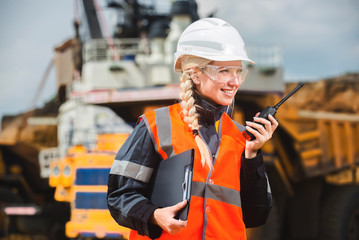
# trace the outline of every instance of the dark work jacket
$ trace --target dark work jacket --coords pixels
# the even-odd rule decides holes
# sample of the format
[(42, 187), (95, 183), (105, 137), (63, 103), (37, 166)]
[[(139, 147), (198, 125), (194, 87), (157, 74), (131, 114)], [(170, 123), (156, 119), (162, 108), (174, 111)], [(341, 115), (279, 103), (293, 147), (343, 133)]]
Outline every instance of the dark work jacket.
[[(162, 229), (158, 226), (150, 223), (151, 216), (158, 207), (149, 200), (151, 195), (150, 188), (151, 183), (138, 180), (124, 175), (112, 174), (110, 172), (108, 180), (108, 188), (107, 199), (108, 207), (113, 218), (121, 225), (136, 230), (141, 235), (145, 235), (151, 238), (157, 238), (161, 235)], [(267, 180), (265, 169), (261, 152), (259, 151), (256, 157), (252, 159), (246, 159), (243, 153), (240, 178), (241, 184), (241, 195), (243, 218), (246, 227), (255, 227), (264, 224), (269, 213), (272, 203), (272, 197), (268, 190)], [(140, 121), (119, 151), (115, 157), (115, 161), (128, 161), (150, 169), (155, 170), (162, 158), (156, 151), (144, 121)], [(219, 141), (217, 132), (215, 126), (215, 122), (220, 119), (224, 112), (229, 110), (227, 106), (215, 106), (198, 97), (196, 101), (197, 106), (197, 110), (200, 115), (199, 122), (201, 135), (213, 153), (217, 150)]]

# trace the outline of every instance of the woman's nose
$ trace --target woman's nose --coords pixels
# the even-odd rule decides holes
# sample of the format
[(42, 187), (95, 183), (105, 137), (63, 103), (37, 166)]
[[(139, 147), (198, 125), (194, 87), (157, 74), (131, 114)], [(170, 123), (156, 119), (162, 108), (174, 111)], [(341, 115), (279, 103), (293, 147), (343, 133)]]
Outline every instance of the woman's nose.
[(228, 81), (228, 84), (232, 86), (238, 86), (238, 88), (241, 84), (241, 80), (239, 75), (235, 73), (233, 77)]

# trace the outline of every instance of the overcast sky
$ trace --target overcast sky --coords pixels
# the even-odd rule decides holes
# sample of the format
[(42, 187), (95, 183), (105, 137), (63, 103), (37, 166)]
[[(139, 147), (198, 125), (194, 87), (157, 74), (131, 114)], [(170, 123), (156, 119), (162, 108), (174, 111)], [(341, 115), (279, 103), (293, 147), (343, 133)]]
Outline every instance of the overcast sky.
[(253, 0), (249, 1), (227, 0), (200, 0), (199, 4), (205, 5), (209, 8), (218, 8), (217, 15), (231, 23), (239, 30), (246, 43), (264, 45), (277, 44), (281, 46), (284, 52), (284, 69), (285, 79), (316, 79), (344, 73), (351, 71), (359, 71), (359, 1), (357, 0), (276, 0)]
[[(261, 0), (241, 1), (237, 0), (197, 0), (201, 18), (215, 10), (216, 16), (226, 20), (237, 28), (247, 44), (264, 45), (278, 45), (282, 47), (284, 55), (284, 76), (286, 80), (316, 80), (351, 72), (359, 72), (359, 0), (351, 0)], [(70, 0), (55, 1), (41, 0), (30, 1), (26, 0), (0, 0), (0, 7), (0, 117), (4, 114), (15, 114), (29, 110), (33, 105), (35, 94), (48, 64), (54, 54), (54, 47), (73, 36), (74, 2)], [(55, 86), (55, 75), (53, 70), (36, 104), (40, 105), (53, 97), (56, 91)]]

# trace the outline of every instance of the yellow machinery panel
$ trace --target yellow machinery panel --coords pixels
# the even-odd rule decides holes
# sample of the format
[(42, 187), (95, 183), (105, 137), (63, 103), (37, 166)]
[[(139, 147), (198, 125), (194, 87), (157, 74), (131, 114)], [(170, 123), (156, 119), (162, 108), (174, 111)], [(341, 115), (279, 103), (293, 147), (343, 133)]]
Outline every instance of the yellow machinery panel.
[(118, 225), (111, 216), (107, 208), (106, 198), (107, 190), (107, 181), (110, 170), (116, 154), (118, 150), (126, 140), (129, 134), (104, 134), (98, 136), (97, 140), (96, 149), (86, 149), (81, 146), (76, 146), (69, 149), (66, 157), (58, 161), (54, 161), (51, 165), (51, 175), (49, 179), (50, 186), (56, 187), (55, 198), (58, 201), (65, 201), (70, 202), (71, 208), (71, 215), (70, 220), (66, 225), (66, 235), (70, 238), (83, 237), (110, 238), (128, 239), (129, 229)]
[(120, 236), (128, 240), (130, 229), (121, 226), (116, 223), (110, 215), (108, 210), (97, 210), (91, 209), (87, 210), (79, 209), (73, 209), (71, 215), (71, 221), (66, 224), (66, 235), (71, 238), (74, 238), (80, 235), (85, 236), (87, 235), (94, 236), (97, 238), (102, 238), (106, 237), (119, 238)]

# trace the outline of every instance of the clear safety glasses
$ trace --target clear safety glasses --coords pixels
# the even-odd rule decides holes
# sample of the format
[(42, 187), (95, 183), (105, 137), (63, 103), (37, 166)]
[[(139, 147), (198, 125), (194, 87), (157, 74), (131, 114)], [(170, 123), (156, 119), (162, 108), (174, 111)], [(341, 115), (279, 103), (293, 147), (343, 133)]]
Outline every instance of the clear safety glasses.
[(200, 67), (198, 68), (202, 71), (209, 77), (213, 80), (218, 82), (220, 83), (224, 83), (234, 79), (234, 78), (238, 78), (238, 79), (240, 83), (244, 82), (246, 78), (249, 70), (243, 67), (235, 66), (225, 66), (205, 65), (207, 66)]

